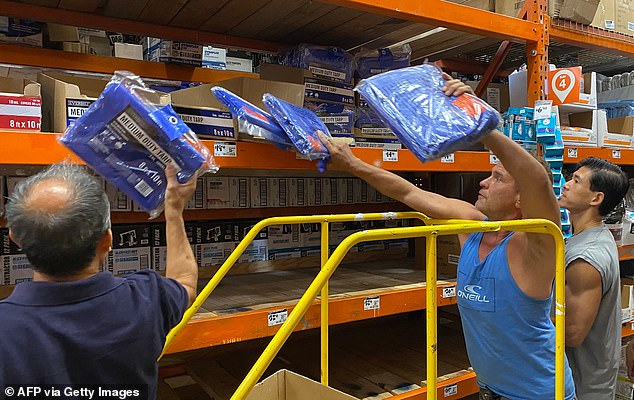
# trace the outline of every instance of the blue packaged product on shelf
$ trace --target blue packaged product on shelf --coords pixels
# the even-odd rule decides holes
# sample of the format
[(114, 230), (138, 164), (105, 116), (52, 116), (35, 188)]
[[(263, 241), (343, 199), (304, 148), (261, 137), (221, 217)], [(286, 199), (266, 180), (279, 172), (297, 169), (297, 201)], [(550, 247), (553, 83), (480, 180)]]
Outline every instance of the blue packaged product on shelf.
[(271, 113), (273, 117), (286, 133), (298, 152), (311, 160), (323, 160), (319, 164), (320, 170), (325, 169), (325, 161), (329, 156), (328, 151), (318, 138), (317, 133), (319, 131), (330, 137), (330, 133), (324, 123), (311, 111), (297, 106), (277, 98), (267, 93), (263, 97), (263, 101)]
[(500, 119), (497, 111), (479, 98), (466, 94), (457, 97), (445, 95), (442, 91), (445, 82), (441, 75), (440, 69), (430, 63), (384, 73), (362, 80), (356, 88), (367, 100), (370, 105), (403, 143), (423, 162), (437, 158), (470, 145), (497, 127)]
[(556, 116), (551, 114), (551, 117), (547, 118), (540, 119), (536, 121), (536, 135), (538, 143), (543, 143), (550, 144), (556, 142), (557, 139), (556, 134), (557, 127), (556, 124)]
[(337, 47), (333, 47), (304, 44), (300, 44), (298, 47), (292, 50), (286, 55), (282, 61), (283, 64), (304, 69), (310, 70), (316, 77), (351, 84), (353, 79), (354, 64), (354, 60), (353, 56), (343, 49)]
[(319, 114), (318, 116), (324, 123), (328, 129), (330, 133), (334, 135), (339, 134), (351, 134), (353, 129), (354, 121), (354, 112), (345, 108), (342, 112), (336, 113)]
[(230, 91), (221, 87), (215, 86), (211, 90), (215, 97), (228, 108), (231, 113), (238, 121), (239, 131), (246, 132), (252, 136), (264, 139), (273, 143), (284, 149), (289, 148), (292, 144), (283, 130), (271, 115), (249, 102), (241, 98)]
[(312, 101), (323, 101), (350, 105), (354, 105), (354, 94), (352, 85), (346, 84), (344, 83), (330, 82), (324, 80), (311, 78), (305, 78), (305, 102)]
[(564, 144), (562, 140), (561, 140), (548, 144), (544, 144), (543, 147), (544, 156), (548, 157), (555, 156), (562, 156), (564, 151)]
[(372, 51), (363, 51), (355, 55), (357, 67), (357, 72), (360, 78), (363, 79), (385, 72), (392, 70), (408, 67), (410, 63), (411, 48), (407, 44), (397, 51), (392, 51), (387, 48), (380, 49)]
[(547, 162), (551, 169), (558, 168), (562, 168), (563, 166), (563, 155), (559, 155), (557, 156), (545, 156), (544, 159)]
[(153, 216), (158, 215), (162, 209), (165, 194), (166, 182), (164, 170), (167, 165), (172, 165), (176, 169), (178, 182), (185, 183), (194, 176), (198, 170), (216, 171), (217, 167), (208, 150), (179, 118), (169, 105), (159, 106), (153, 102), (158, 98), (156, 92), (147, 89), (138, 77), (130, 73), (118, 71), (96, 101), (60, 139), (61, 142)]

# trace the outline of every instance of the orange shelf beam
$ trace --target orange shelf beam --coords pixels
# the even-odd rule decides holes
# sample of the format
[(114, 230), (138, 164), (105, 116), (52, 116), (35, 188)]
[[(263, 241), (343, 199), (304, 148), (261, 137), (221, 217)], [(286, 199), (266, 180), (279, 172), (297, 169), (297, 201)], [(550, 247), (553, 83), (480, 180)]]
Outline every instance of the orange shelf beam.
[(634, 335), (634, 322), (628, 322), (622, 325), (622, 337), (627, 337), (633, 335)]
[(631, 260), (634, 259), (634, 245), (626, 245), (624, 246), (618, 246), (619, 256), (619, 260), (623, 261), (627, 260)]
[(618, 33), (609, 31), (568, 21), (558, 20), (552, 20), (549, 29), (550, 37), (551, 41), (604, 52), (608, 52), (624, 56), (631, 57), (634, 53), (634, 38)]
[(3, 15), (29, 19), (44, 22), (48, 22), (79, 26), (138, 35), (203, 44), (211, 44), (219, 46), (277, 52), (280, 48), (279, 44), (253, 39), (242, 38), (190, 29), (154, 24), (138, 21), (121, 19), (94, 14), (55, 8), (19, 3), (12, 1), (0, 1), (0, 9)]
[(587, 157), (593, 156), (605, 159), (619, 165), (634, 165), (634, 150), (622, 148), (621, 149), (611, 148), (578, 147), (572, 146), (567, 146), (564, 151), (564, 163), (569, 164), (574, 164)]
[(529, 42), (535, 42), (539, 40), (541, 28), (539, 24), (442, 0), (427, 0), (423, 2), (419, 0), (394, 0), (386, 1), (364, 0), (320, 0), (321, 2), (400, 19), (408, 20), (434, 26), (440, 26), (465, 32), (522, 43)]
[[(474, 394), (479, 392), (476, 375), (473, 371), (453, 374), (451, 375), (457, 375), (437, 383), (437, 399), (457, 400), (469, 395)], [(427, 400), (427, 388), (423, 388), (417, 389), (398, 395), (388, 398), (391, 400)]]
[(0, 63), (46, 68), (111, 74), (116, 70), (125, 70), (130, 71), (142, 77), (159, 79), (176, 80), (210, 83), (237, 77), (249, 77), (258, 78), (260, 75), (245, 72), (216, 70), (207, 68), (196, 68), (162, 63), (77, 53), (7, 44), (0, 44)]
[[(57, 134), (35, 133), (0, 132), (0, 159), (4, 165), (22, 165), (26, 164), (41, 165), (47, 165), (70, 158), (73, 162), (79, 159), (57, 141)], [(389, 161), (383, 162), (383, 151), (379, 149), (356, 148), (352, 151), (361, 159), (369, 163), (381, 166), (385, 169), (395, 171), (437, 171), (441, 172), (464, 171), (468, 172), (489, 171), (492, 166), (489, 152), (457, 152), (445, 158), (422, 164), (409, 150), (398, 150), (398, 161)], [(287, 170), (317, 170), (316, 162), (298, 158), (297, 153), (290, 151), (282, 151), (272, 145), (261, 143), (237, 142), (237, 157), (215, 157), (216, 162), (223, 168)], [(214, 141), (203, 141), (209, 149), (214, 149)]]
[[(238, 342), (253, 339), (272, 336), (276, 333), (281, 325), (268, 327), (268, 313), (286, 309), (290, 313), (295, 306), (290, 304), (261, 309), (211, 317), (195, 316), (175, 339), (167, 353), (173, 353)], [(427, 288), (423, 285), (418, 287), (392, 290), (387, 289), (383, 292), (369, 293), (329, 299), (329, 324), (333, 325), (420, 310), (424, 309), (426, 305), (425, 292)], [(320, 303), (318, 299), (308, 310), (296, 331), (318, 328), (320, 324)], [(438, 283), (437, 294), (438, 307), (457, 303), (455, 297), (443, 297), (443, 292), (446, 288), (455, 287), (455, 283)], [(380, 296), (380, 310), (364, 310), (364, 299), (370, 296)]]

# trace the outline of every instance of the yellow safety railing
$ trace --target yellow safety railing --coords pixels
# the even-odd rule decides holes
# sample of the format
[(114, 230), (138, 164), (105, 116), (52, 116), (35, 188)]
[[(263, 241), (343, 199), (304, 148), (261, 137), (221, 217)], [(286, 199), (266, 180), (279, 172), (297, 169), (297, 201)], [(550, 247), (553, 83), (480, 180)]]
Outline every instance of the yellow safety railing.
[[(564, 241), (559, 227), (550, 221), (541, 219), (510, 221), (482, 222), (456, 220), (434, 221), (423, 216), (426, 222), (443, 224), (418, 227), (382, 229), (369, 230), (355, 233), (343, 240), (323, 266), (318, 274), (233, 395), (230, 400), (244, 400), (248, 395), (302, 318), (320, 291), (326, 284), (344, 257), (352, 247), (360, 242), (401, 238), (426, 237), (426, 282), (427, 356), (427, 400), (437, 400), (437, 337), (436, 292), (437, 287), (436, 276), (436, 239), (439, 235), (462, 234), (477, 232), (489, 232), (503, 230), (548, 234), (552, 236), (556, 244), (555, 313), (556, 340), (555, 363), (555, 400), (563, 400), (564, 392), (564, 340), (565, 308)], [(321, 297), (323, 302), (327, 297)]]
[[(159, 357), (159, 361), (176, 337), (215, 289), (251, 243), (262, 230), (269, 226), (288, 224), (321, 223), (321, 267), (325, 265), (329, 255), (329, 246), (328, 229), (329, 223), (360, 221), (391, 220), (398, 219), (417, 219), (429, 225), (431, 219), (420, 212), (384, 212), (382, 213), (368, 213), (306, 216), (273, 217), (262, 220), (252, 227), (246, 236), (238, 245), (199, 294), (192, 305), (185, 313), (180, 323), (169, 332), (162, 352)], [(328, 285), (326, 281), (321, 287), (321, 321), (322, 371), (321, 382), (328, 386)]]

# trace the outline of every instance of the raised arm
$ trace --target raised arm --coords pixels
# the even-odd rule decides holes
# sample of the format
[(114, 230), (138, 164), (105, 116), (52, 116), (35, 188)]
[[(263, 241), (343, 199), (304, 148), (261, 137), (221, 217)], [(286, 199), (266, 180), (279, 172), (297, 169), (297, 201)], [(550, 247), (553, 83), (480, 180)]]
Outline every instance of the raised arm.
[(169, 165), (166, 173), (168, 185), (166, 190), (165, 201), (166, 239), (166, 277), (174, 279), (184, 286), (188, 294), (190, 306), (196, 297), (198, 270), (196, 261), (185, 231), (183, 215), (183, 211), (187, 202), (195, 190), (197, 181), (195, 176), (188, 182), (184, 184), (179, 184), (176, 178), (174, 169)]
[(421, 212), (432, 218), (443, 219), (453, 218), (482, 220), (485, 216), (471, 204), (461, 200), (450, 198), (431, 192), (422, 190), (398, 175), (366, 163), (354, 156), (347, 144), (333, 142), (327, 136), (320, 134), (319, 138), (328, 149), (331, 157), (330, 168), (348, 172), (362, 179), (383, 194), (401, 202), (416, 210)]
[(560, 225), (559, 207), (548, 175), (543, 165), (516, 143), (498, 131), (494, 131), (481, 140), (487, 147), (493, 151), (516, 182), (520, 195), (520, 206), (523, 218), (544, 218)]

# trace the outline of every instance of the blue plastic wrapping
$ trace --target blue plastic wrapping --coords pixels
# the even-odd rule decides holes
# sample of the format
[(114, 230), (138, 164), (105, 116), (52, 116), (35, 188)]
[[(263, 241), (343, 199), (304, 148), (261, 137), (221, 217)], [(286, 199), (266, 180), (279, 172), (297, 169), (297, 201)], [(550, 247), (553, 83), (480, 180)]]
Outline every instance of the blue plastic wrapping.
[(496, 110), (477, 97), (467, 94), (459, 96), (446, 96), (442, 91), (445, 82), (441, 75), (440, 69), (430, 64), (426, 64), (387, 72), (362, 80), (356, 88), (366, 99), (368, 103), (406, 146), (423, 162), (434, 159), (472, 144), (498, 126), (500, 118)]
[(263, 101), (271, 113), (273, 117), (286, 133), (298, 152), (311, 160), (323, 160), (318, 164), (321, 171), (325, 169), (325, 161), (330, 157), (327, 149), (318, 138), (317, 133), (319, 131), (330, 137), (330, 134), (325, 124), (311, 111), (297, 106), (277, 98), (269, 93), (263, 95)]
[(393, 51), (387, 48), (375, 50), (366, 50), (355, 54), (355, 58), (357, 66), (357, 73), (362, 80), (387, 71), (409, 67), (410, 63), (411, 47), (406, 44), (400, 49)]
[(157, 93), (146, 88), (138, 77), (128, 72), (117, 71), (96, 102), (71, 126), (59, 140), (114, 185), (124, 192), (153, 217), (157, 216), (162, 210), (167, 183), (164, 170), (167, 165), (172, 165), (176, 169), (178, 182), (185, 183), (198, 172), (215, 172), (218, 168), (207, 148), (198, 140), (196, 136), (179, 118), (169, 105), (161, 106), (154, 103), (158, 98)]
[(284, 56), (282, 63), (286, 65), (310, 70), (316, 77), (346, 83), (352, 83), (354, 68), (354, 60), (353, 56), (341, 48), (306, 44), (300, 44)]
[(223, 88), (215, 86), (211, 90), (214, 95), (219, 101), (225, 105), (238, 122), (239, 131), (248, 133), (249, 135), (270, 141), (283, 149), (290, 148), (292, 144), (284, 131), (271, 115), (249, 102), (241, 98), (230, 91)]

